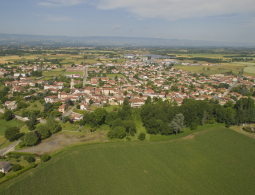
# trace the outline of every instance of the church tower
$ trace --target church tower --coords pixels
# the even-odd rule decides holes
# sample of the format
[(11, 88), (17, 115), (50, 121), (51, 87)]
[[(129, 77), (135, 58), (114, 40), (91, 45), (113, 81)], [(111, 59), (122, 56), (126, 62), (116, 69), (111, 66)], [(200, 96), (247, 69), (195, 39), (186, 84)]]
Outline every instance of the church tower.
[(74, 87), (74, 79), (72, 74), (71, 80), (71, 84), (70, 89), (73, 89)]

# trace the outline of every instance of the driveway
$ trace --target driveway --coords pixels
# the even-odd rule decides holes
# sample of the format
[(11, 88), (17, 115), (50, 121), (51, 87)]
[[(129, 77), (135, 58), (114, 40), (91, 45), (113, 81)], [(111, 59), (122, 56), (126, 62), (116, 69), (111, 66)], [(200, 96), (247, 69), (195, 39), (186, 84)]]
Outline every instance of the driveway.
[(0, 150), (0, 155), (2, 156), (6, 154), (11, 151), (14, 151), (15, 150), (15, 146), (19, 144), (18, 143), (21, 141), (19, 140), (11, 144)]

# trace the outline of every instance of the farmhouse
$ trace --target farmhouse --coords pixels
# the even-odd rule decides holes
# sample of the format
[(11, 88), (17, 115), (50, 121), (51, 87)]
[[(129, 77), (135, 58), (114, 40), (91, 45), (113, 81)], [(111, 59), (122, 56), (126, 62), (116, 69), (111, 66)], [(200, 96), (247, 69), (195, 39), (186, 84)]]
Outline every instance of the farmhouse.
[(6, 173), (10, 171), (12, 168), (11, 163), (7, 161), (0, 161), (0, 172)]

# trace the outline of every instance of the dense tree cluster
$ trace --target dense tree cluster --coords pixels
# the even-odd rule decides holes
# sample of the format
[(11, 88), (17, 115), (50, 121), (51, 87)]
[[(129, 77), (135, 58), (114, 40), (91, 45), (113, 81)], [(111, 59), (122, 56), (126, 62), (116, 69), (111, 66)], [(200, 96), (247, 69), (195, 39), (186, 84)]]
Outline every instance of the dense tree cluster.
[[(216, 101), (212, 100), (208, 101), (204, 101), (189, 99), (184, 99), (182, 106), (174, 106), (168, 103), (164, 102), (153, 104), (149, 101), (146, 101), (146, 103), (141, 109), (141, 115), (142, 121), (148, 133), (153, 134), (159, 134), (157, 133), (168, 135), (174, 132), (178, 133), (181, 131), (177, 127), (182, 125), (175, 125), (179, 123), (178, 120), (183, 120), (183, 125), (192, 129), (196, 129), (196, 125), (203, 125), (206, 123), (212, 123), (216, 122), (220, 123), (224, 123), (228, 126), (236, 124), (245, 123), (255, 122), (255, 113), (254, 100), (250, 98), (243, 98), (239, 100), (235, 104), (231, 101), (227, 102), (223, 107)], [(179, 113), (183, 115), (183, 119), (175, 120)]]

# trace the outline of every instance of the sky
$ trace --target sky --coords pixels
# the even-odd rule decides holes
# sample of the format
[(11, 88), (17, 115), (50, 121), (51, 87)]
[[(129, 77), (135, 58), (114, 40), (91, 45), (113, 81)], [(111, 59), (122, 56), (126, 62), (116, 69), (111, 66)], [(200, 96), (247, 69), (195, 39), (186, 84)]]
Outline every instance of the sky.
[(11, 34), (50, 35), (79, 36), (79, 37), (88, 36), (136, 37), (158, 38), (175, 39), (200, 40), (228, 42), (255, 43), (255, 0), (0, 0), (0, 33)]

